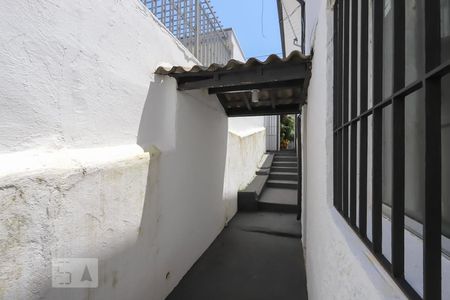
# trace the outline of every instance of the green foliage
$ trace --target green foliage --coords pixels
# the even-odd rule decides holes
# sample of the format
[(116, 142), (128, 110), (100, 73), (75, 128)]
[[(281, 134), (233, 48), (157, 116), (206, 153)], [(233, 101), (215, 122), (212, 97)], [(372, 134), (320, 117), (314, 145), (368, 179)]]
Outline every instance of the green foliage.
[(280, 125), (281, 125), (280, 130), (280, 134), (282, 145), (283, 146), (288, 144), (289, 142), (294, 141), (295, 133), (295, 125), (294, 116), (292, 115), (283, 115), (281, 116)]

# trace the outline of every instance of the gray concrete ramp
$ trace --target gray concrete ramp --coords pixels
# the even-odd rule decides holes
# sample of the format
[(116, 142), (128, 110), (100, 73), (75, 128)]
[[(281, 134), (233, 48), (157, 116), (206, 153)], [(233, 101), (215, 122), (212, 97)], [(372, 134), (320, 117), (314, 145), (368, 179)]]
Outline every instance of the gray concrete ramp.
[(259, 212), (239, 212), (200, 258), (168, 297), (169, 300), (185, 300), (189, 299), (202, 300), (253, 300), (293, 299), (300, 300), (307, 299), (306, 279), (300, 235), (301, 230), (295, 214), (257, 211)]

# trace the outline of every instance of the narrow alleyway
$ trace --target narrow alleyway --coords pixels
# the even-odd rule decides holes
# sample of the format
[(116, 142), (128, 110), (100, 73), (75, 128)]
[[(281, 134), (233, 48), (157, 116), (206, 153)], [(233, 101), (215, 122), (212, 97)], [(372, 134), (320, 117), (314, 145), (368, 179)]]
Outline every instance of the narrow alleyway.
[[(273, 211), (267, 211), (271, 208), (267, 208), (263, 211), (245, 212), (238, 212), (237, 214), (185, 276), (167, 299), (171, 300), (182, 299), (248, 300), (297, 299), (307, 299), (306, 282), (306, 277), (301, 242), (301, 233), (300, 222), (296, 220), (296, 215), (292, 213), (284, 213)], [(292, 190), (273, 188), (267, 188), (260, 200), (264, 202), (275, 202), (286, 203), (286, 198), (293, 198), (291, 203), (295, 203), (296, 192)]]

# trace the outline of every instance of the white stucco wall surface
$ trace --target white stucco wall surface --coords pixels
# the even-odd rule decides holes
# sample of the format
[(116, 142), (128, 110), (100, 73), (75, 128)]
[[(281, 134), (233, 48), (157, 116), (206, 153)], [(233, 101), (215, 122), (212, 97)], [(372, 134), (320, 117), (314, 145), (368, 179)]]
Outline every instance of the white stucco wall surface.
[(332, 202), (332, 168), (332, 87), (333, 81), (332, 65), (333, 45), (332, 41), (333, 33), (332, 10), (327, 7), (327, 1), (322, 0), (315, 39), (315, 49), (312, 70), (312, 76), (308, 92), (308, 103), (303, 112), (303, 127), (306, 131), (303, 135), (304, 159), (305, 163), (304, 184), (305, 190), (303, 208), (303, 241), (305, 253), (307, 275), (308, 295), (310, 299), (402, 299), (406, 298), (400, 290), (386, 273), (363, 243), (359, 239), (334, 208)]
[[(154, 75), (155, 68), (162, 64), (190, 66), (199, 62), (146, 10), (139, 0), (75, 0), (58, 2), (44, 1), (0, 2), (0, 107), (0, 292), (0, 299), (164, 299), (223, 228), (226, 218), (226, 203), (223, 199), (227, 141), (227, 119), (217, 99), (204, 91), (178, 92), (174, 79)], [(99, 259), (99, 287), (95, 289), (51, 289), (50, 259), (62, 257), (91, 257)]]
[(2, 86), (0, 93), (2, 112), (0, 153), (45, 147), (86, 147), (135, 143), (140, 122), (140, 118), (154, 70), (163, 62), (183, 64), (192, 64), (196, 62), (191, 55), (187, 54), (181, 44), (177, 44), (166, 30), (159, 25), (140, 2), (129, 0), (121, 2), (76, 0), (69, 3), (55, 3), (47, 1), (8, 3), (2, 2), (0, 6), (2, 13), (0, 24), (3, 33), (0, 38), (0, 61), (3, 71), (0, 75)]
[(242, 49), (235, 33), (233, 29), (232, 28), (228, 28), (224, 30), (232, 47), (232, 58), (239, 61), (244, 62), (245, 60), (245, 55)]
[[(301, 35), (302, 31), (301, 14), (301, 9), (300, 3), (296, 0), (280, 0), (283, 17), (284, 39), (286, 54), (287, 55), (293, 51), (301, 51)], [(305, 51), (306, 49), (306, 42), (305, 44)], [(295, 38), (298, 41), (294, 41)]]
[(228, 119), (228, 127), (229, 131), (242, 136), (246, 136), (253, 133), (260, 131), (265, 128), (264, 125), (264, 117), (262, 116), (257, 116), (255, 117), (233, 117)]
[(226, 223), (234, 216), (237, 211), (237, 192), (242, 189), (255, 177), (255, 173), (266, 149), (266, 135), (264, 127), (253, 132), (243, 133), (239, 133), (229, 130), (228, 134), (227, 151), (227, 156), (225, 170), (224, 191), (223, 195), (226, 207)]
[[(92, 149), (68, 150), (46, 153), (34, 151), (4, 155), (0, 155), (0, 197), (1, 201), (0, 224), (0, 258), (0, 299), (36, 299), (50, 293), (51, 283), (51, 259), (62, 257), (89, 257), (100, 258), (102, 267), (108, 265), (107, 258), (136, 243), (142, 214), (149, 161), (149, 155), (137, 146), (121, 146)], [(87, 290), (79, 290), (77, 296), (85, 294)], [(106, 272), (101, 272), (102, 278), (107, 276)], [(60, 297), (69, 296), (61, 292)]]
[[(283, 22), (285, 43), (286, 55), (295, 50), (301, 51), (301, 35), (302, 31), (301, 14), (301, 7), (298, 0), (279, 0), (282, 4)], [(317, 25), (319, 9), (321, 4), (320, 0), (314, 1), (305, 1), (305, 54), (310, 55), (313, 47), (316, 27)], [(296, 37), (299, 42), (293, 42)]]

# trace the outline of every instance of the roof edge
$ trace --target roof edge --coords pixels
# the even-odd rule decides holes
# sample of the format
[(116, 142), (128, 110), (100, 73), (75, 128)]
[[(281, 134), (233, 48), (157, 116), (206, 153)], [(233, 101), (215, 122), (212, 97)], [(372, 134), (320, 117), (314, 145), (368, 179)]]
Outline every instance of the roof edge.
[(249, 58), (246, 62), (242, 62), (234, 59), (229, 60), (226, 65), (216, 64), (214, 63), (207, 67), (206, 66), (196, 65), (187, 68), (180, 66), (164, 67), (166, 66), (159, 66), (155, 72), (155, 74), (164, 75), (172, 75), (186, 73), (214, 72), (219, 71), (225, 71), (240, 68), (245, 68), (257, 65), (267, 65), (273, 63), (287, 63), (295, 61), (307, 63), (311, 63), (312, 56), (306, 56), (299, 51), (296, 50), (291, 52), (288, 56), (284, 58), (280, 58), (278, 55), (274, 54), (269, 55), (266, 60), (262, 61), (254, 57)]

